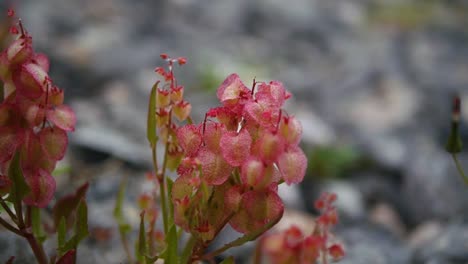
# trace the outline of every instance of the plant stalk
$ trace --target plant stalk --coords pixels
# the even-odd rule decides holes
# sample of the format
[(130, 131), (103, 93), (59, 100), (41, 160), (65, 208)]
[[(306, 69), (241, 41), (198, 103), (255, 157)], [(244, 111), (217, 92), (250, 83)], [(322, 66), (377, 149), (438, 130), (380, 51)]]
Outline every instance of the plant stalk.
[(35, 236), (32, 234), (26, 231), (25, 231), (23, 235), (27, 240), (39, 264), (48, 264), (48, 259), (42, 246), (37, 240)]
[(452, 156), (458, 171), (463, 180), (466, 185), (468, 185), (468, 178), (464, 173), (463, 169), (458, 159), (456, 154), (453, 153)]

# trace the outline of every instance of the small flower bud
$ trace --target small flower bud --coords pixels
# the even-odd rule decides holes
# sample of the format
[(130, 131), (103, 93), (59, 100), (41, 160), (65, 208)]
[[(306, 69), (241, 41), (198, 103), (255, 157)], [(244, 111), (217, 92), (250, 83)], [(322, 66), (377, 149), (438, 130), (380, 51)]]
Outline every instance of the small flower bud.
[(179, 102), (183, 100), (184, 90), (183, 86), (178, 86), (178, 87), (171, 89), (170, 95), (171, 101), (175, 103)]
[(345, 252), (342, 246), (343, 245), (338, 244), (334, 244), (328, 248), (328, 251), (329, 253), (332, 257), (334, 261), (337, 261), (341, 259), (345, 256)]
[(167, 90), (162, 89), (158, 88), (157, 90), (156, 97), (156, 105), (157, 107), (161, 107), (163, 108), (169, 106), (170, 102), (170, 98), (169, 91)]
[(177, 61), (179, 65), (183, 65), (187, 63), (187, 59), (184, 57), (181, 57), (177, 58)]
[(7, 16), (10, 17), (10, 18), (15, 16), (15, 11), (11, 8), (10, 7), (7, 11)]

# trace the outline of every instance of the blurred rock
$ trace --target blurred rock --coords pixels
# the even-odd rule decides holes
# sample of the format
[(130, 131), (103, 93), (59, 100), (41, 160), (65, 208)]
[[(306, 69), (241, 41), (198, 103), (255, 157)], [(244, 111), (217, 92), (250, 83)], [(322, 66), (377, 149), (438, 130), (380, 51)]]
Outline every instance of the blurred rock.
[(339, 218), (341, 222), (347, 223), (348, 221), (361, 219), (365, 219), (365, 205), (364, 200), (362, 195), (357, 188), (348, 182), (335, 180), (327, 182), (321, 189), (320, 187), (321, 192), (335, 193), (338, 197), (337, 201), (334, 204), (338, 211)]
[[(454, 163), (449, 154), (429, 141), (422, 141), (413, 151), (412, 158), (408, 162), (401, 194), (407, 205), (410, 220), (414, 223), (420, 223), (427, 219), (438, 219), (443, 220), (454, 219), (466, 216), (468, 211), (468, 193), (467, 188), (457, 171)], [(468, 157), (465, 155), (459, 155), (461, 164), (468, 164)]]
[(410, 251), (401, 243), (403, 242), (389, 232), (380, 227), (362, 222), (349, 227), (345, 228), (336, 232), (338, 237), (343, 240), (346, 254), (345, 258), (339, 264), (367, 264), (371, 263), (376, 264), (407, 264), (412, 263), (410, 260)]
[(408, 237), (408, 241), (409, 245), (413, 248), (422, 248), (426, 245), (437, 239), (441, 234), (444, 228), (440, 222), (434, 221), (429, 220), (419, 225), (410, 233)]
[(417, 249), (414, 254), (412, 263), (419, 264), (447, 263), (448, 264), (462, 264), (468, 262), (468, 225), (465, 223), (452, 223), (441, 229), (439, 235)]
[(15, 234), (6, 231), (5, 229), (1, 228), (0, 231), (0, 262), (5, 263), (11, 256), (15, 256), (15, 260), (14, 263), (35, 263), (35, 258), (25, 238), (20, 237)]
[(371, 209), (369, 215), (369, 219), (372, 223), (381, 225), (386, 228), (399, 238), (403, 239), (406, 234), (406, 229), (397, 211), (393, 207), (388, 204), (384, 203), (378, 203)]

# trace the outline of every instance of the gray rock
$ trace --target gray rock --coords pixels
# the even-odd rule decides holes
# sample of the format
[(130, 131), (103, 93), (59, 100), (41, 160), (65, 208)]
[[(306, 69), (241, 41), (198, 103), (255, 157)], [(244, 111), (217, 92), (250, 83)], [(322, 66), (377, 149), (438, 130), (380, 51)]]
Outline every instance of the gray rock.
[(468, 225), (465, 223), (451, 223), (442, 229), (441, 233), (434, 239), (423, 245), (416, 250), (413, 257), (413, 263), (420, 264), (446, 263), (455, 264), (463, 264), (468, 262)]
[(346, 254), (345, 258), (339, 263), (344, 264), (367, 264), (371, 263), (376, 264), (410, 264), (410, 251), (403, 245), (401, 240), (398, 239), (389, 232), (377, 226), (362, 223), (336, 232), (338, 236), (343, 242), (345, 248)]

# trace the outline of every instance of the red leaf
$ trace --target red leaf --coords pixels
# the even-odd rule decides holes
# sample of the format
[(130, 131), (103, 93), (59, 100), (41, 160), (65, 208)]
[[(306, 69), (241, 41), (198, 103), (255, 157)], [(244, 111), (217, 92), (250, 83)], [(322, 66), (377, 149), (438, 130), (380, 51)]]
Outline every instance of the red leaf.
[(76, 251), (73, 249), (72, 249), (68, 251), (55, 263), (58, 264), (75, 264), (76, 255)]
[(66, 222), (69, 222), (69, 219), (78, 206), (81, 200), (84, 199), (89, 186), (87, 182), (82, 185), (78, 187), (75, 193), (67, 195), (58, 200), (55, 204), (53, 210), (53, 214), (54, 224), (56, 228), (57, 228), (62, 217), (65, 218)]

